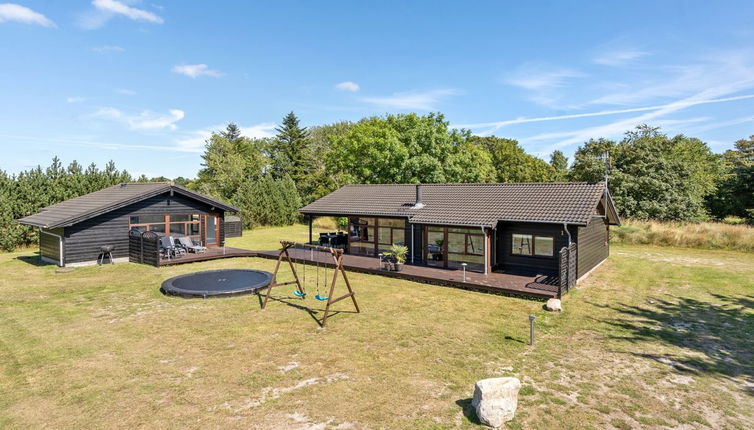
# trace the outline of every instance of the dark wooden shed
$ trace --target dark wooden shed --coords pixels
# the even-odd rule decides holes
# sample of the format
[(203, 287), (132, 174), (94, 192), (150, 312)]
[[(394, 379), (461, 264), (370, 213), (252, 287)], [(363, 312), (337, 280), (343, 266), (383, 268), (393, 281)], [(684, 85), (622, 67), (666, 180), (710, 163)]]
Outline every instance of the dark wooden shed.
[(63, 266), (72, 266), (92, 264), (96, 262), (102, 246), (114, 246), (113, 255), (115, 261), (128, 261), (129, 251), (129, 231), (133, 229), (141, 231), (151, 231), (163, 234), (186, 235), (211, 248), (225, 246), (225, 212), (237, 212), (237, 209), (227, 204), (171, 183), (124, 183), (69, 200), (44, 208), (37, 214), (22, 218), (17, 222), (39, 228), (40, 236), (40, 254), (43, 261)]

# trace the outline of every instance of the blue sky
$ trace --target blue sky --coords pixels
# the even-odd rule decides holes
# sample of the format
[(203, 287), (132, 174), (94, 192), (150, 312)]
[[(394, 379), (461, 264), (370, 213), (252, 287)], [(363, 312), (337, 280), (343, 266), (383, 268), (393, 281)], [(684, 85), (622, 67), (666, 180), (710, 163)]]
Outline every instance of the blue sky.
[(668, 134), (682, 133), (704, 139), (717, 153), (731, 147), (734, 141), (754, 133), (754, 1), (471, 2), (414, 1), (410, 2), (246, 2), (86, 0), (0, 2), (0, 169), (15, 172), (48, 162), (56, 154), (66, 164), (73, 160), (102, 166), (109, 160), (137, 175), (194, 176), (200, 165), (204, 138), (230, 121), (237, 122), (248, 136), (268, 136), (286, 112), (295, 111), (307, 126), (388, 113), (441, 111), (452, 124), (481, 134), (517, 138), (528, 152), (545, 158), (556, 148), (569, 155), (589, 137), (617, 138), (640, 122), (662, 127)]

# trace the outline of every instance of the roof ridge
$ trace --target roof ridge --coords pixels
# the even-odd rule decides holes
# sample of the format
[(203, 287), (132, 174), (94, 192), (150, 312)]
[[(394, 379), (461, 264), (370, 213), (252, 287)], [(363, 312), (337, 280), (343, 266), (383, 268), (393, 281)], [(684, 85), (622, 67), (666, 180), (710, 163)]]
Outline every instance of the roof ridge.
[(384, 186), (415, 186), (419, 185), (426, 186), (491, 186), (526, 185), (592, 185), (603, 184), (603, 181), (592, 182), (588, 181), (579, 181), (575, 182), (569, 181), (565, 181), (561, 182), (506, 182), (484, 183), (477, 182), (467, 183), (402, 183), (392, 184), (388, 183), (376, 184), (347, 184), (342, 187), (361, 187)]

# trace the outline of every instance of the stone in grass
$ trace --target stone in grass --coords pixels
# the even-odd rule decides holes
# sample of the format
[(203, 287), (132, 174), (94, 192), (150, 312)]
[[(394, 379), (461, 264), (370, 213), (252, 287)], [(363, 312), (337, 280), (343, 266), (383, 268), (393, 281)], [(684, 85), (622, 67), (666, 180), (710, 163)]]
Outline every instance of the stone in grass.
[(498, 428), (507, 422), (513, 419), (517, 406), (518, 393), (521, 387), (521, 383), (519, 379), (514, 377), (504, 377), (500, 378), (492, 378), (480, 380), (476, 384), (472, 404), (481, 423), (494, 428)]
[(562, 308), (561, 299), (551, 298), (546, 303), (545, 308), (547, 311), (554, 312), (562, 312)]

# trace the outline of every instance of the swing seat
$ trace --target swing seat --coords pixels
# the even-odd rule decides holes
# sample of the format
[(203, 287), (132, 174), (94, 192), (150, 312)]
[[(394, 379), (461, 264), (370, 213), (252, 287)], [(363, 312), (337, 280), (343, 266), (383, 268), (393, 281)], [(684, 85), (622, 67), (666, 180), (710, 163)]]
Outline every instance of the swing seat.
[(327, 296), (323, 296), (319, 294), (317, 294), (316, 296), (315, 294), (315, 299), (319, 301), (327, 301), (328, 299), (328, 297)]
[(302, 298), (306, 296), (306, 293), (298, 290), (294, 290), (293, 294), (298, 297), (300, 297)]

